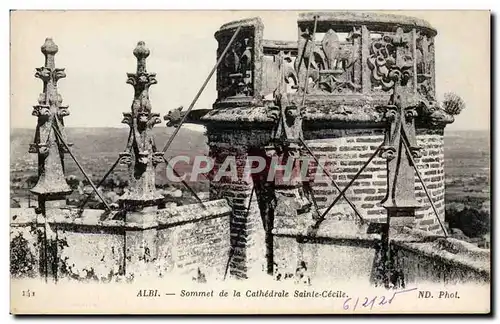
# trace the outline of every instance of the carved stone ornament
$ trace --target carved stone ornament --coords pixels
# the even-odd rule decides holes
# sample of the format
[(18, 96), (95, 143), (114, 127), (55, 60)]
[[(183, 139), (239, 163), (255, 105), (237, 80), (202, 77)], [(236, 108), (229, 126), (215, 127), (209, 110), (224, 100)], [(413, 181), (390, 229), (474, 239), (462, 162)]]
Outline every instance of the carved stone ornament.
[(273, 94), (273, 104), (267, 107), (267, 116), (276, 122), (273, 132), (274, 145), (283, 147), (287, 147), (293, 151), (297, 151), (302, 136), (302, 122), (303, 108), (297, 103), (290, 99), (286, 89), (286, 76), (290, 73), (286, 63), (286, 57), (282, 52), (278, 56), (279, 63), (278, 67), (279, 69), (278, 74), (280, 75), (278, 85)]
[(72, 191), (65, 179), (64, 168), (64, 155), (67, 151), (66, 146), (63, 145), (53, 129), (55, 127), (68, 146), (72, 143), (68, 143), (64, 127), (63, 117), (69, 116), (68, 106), (62, 106), (62, 98), (57, 89), (57, 81), (66, 77), (65, 69), (55, 67), (55, 55), (58, 51), (58, 47), (51, 38), (47, 38), (41, 49), (45, 57), (45, 62), (44, 66), (36, 69), (35, 77), (42, 80), (44, 92), (39, 95), (38, 104), (33, 107), (32, 115), (38, 118), (34, 141), (29, 148), (29, 152), (38, 154), (38, 166), (39, 176), (37, 184), (30, 190), (35, 194), (49, 197), (53, 197), (57, 196), (62, 197)]
[(413, 158), (421, 157), (420, 149), (416, 144), (415, 121), (419, 99), (414, 86), (411, 82), (413, 74), (413, 59), (408, 46), (412, 41), (412, 33), (405, 33), (399, 27), (394, 35), (386, 35), (380, 40), (375, 40), (371, 47), (371, 55), (368, 59), (368, 64), (372, 71), (372, 79), (380, 84), (383, 91), (392, 91), (391, 99), (389, 104), (378, 108), (383, 114), (386, 125), (384, 141), (379, 155), (387, 160), (387, 191), (386, 196), (382, 201), (382, 205), (388, 209), (389, 217), (404, 217), (411, 221), (414, 214), (414, 209), (420, 206), (415, 197), (415, 175), (413, 166), (404, 145), (408, 146)]
[(384, 91), (390, 91), (398, 80), (403, 86), (410, 79), (413, 66), (412, 58), (409, 52), (405, 48), (411, 40), (410, 35), (403, 32), (403, 28), (397, 28), (395, 35), (387, 35), (373, 42), (370, 49), (371, 54), (367, 61), (369, 66), (372, 71), (371, 77), (376, 84), (380, 84)]
[[(315, 94), (328, 94), (358, 92), (361, 88), (360, 80), (361, 66), (360, 56), (361, 48), (361, 29), (354, 26), (345, 41), (340, 41), (339, 35), (331, 28), (325, 34), (321, 42), (321, 46), (316, 46), (312, 41), (312, 36), (308, 27), (302, 32), (298, 42), (298, 53), (294, 65), (296, 78), (298, 80), (301, 88), (305, 84), (307, 67), (310, 64), (309, 72), (307, 77), (308, 87), (308, 92)], [(305, 90), (300, 88), (300, 91)]]
[(180, 107), (171, 110), (164, 116), (164, 120), (167, 121), (166, 126), (169, 127), (178, 127), (185, 114), (186, 113), (182, 111), (183, 107), (184, 106), (180, 106)]
[(243, 33), (233, 44), (231, 48), (224, 58), (220, 67), (223, 82), (218, 91), (226, 97), (248, 97), (253, 96), (253, 47), (254, 37), (249, 33)]
[(158, 152), (154, 140), (152, 133), (152, 129), (156, 124), (161, 123), (160, 114), (152, 112), (152, 107), (149, 98), (149, 87), (157, 82), (155, 73), (148, 73), (146, 67), (146, 59), (150, 54), (150, 50), (146, 47), (144, 42), (140, 41), (137, 45), (133, 52), (137, 59), (137, 69), (136, 73), (127, 73), (127, 83), (134, 87), (134, 98), (131, 107), (131, 111), (123, 113), (124, 118), (121, 122), (129, 125), (130, 129), (129, 139), (127, 145), (126, 151), (120, 154), (120, 162), (128, 166), (129, 170), (129, 180), (130, 190), (121, 197), (120, 200), (126, 209), (139, 208), (150, 205), (156, 205), (163, 197), (157, 193), (155, 185), (155, 166), (162, 162), (162, 152)]

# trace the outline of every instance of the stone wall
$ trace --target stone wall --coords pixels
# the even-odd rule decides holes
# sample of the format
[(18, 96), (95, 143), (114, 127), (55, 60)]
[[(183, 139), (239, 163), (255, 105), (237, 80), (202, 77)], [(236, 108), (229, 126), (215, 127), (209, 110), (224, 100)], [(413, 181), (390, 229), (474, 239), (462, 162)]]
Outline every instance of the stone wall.
[[(188, 206), (184, 206), (173, 210), (168, 210), (160, 217), (158, 229), (158, 275), (162, 277), (170, 274), (187, 275), (194, 276), (198, 270), (208, 279), (223, 280), (230, 252), (229, 245), (230, 240), (229, 223), (230, 208), (224, 200), (219, 200), (217, 205), (210, 202), (204, 210), (186, 210)], [(189, 205), (195, 207), (197, 205)]]
[(40, 215), (35, 214), (34, 209), (11, 209), (11, 274), (16, 277), (26, 277), (47, 276), (59, 279), (68, 278), (82, 280), (98, 280), (104, 282), (128, 280), (138, 276), (147, 276), (160, 277), (172, 275), (188, 276), (196, 278), (201, 275), (207, 280), (219, 280), (223, 279), (229, 254), (229, 220), (230, 208), (225, 200), (205, 202), (203, 207), (197, 204), (163, 209), (156, 212), (156, 221), (149, 224), (132, 224), (119, 220), (101, 220), (104, 210), (85, 210), (80, 214), (74, 209), (47, 209), (47, 220)]
[[(294, 275), (301, 262), (305, 262), (310, 282), (333, 283), (354, 281), (358, 284), (362, 283), (379, 284), (383, 275), (383, 265), (381, 261), (380, 234), (369, 234), (361, 227), (356, 230), (353, 222), (326, 220), (318, 232), (312, 235), (306, 231), (274, 230), (274, 236), (276, 275)], [(450, 284), (471, 283), (489, 283), (491, 279), (490, 251), (478, 248), (472, 244), (451, 238), (447, 238), (421, 230), (405, 229), (399, 233), (393, 233), (390, 242), (393, 272), (397, 275), (399, 284), (408, 287), (415, 284), (432, 283)]]
[(428, 232), (419, 230), (406, 230), (405, 232), (394, 236), (391, 243), (395, 261), (395, 266), (401, 274), (406, 285), (429, 282), (438, 282), (446, 284), (475, 283), (489, 283), (491, 279), (491, 254), (490, 250), (482, 249), (470, 243), (451, 238), (446, 239), (438, 235), (429, 234)]
[(274, 229), (275, 260), (275, 275), (295, 275), (296, 270), (303, 262), (307, 268), (307, 273), (312, 283), (330, 284), (351, 282), (373, 284), (380, 275), (380, 234), (367, 234), (367, 226), (359, 226), (351, 221), (326, 220), (321, 224), (320, 229), (313, 234), (305, 228), (292, 230), (286, 229)]
[[(325, 166), (341, 189), (344, 188), (382, 142), (384, 134), (382, 129), (330, 129), (326, 130), (305, 132), (306, 138), (323, 137), (330, 137), (329, 139), (308, 141), (309, 145), (317, 157), (326, 159)], [(377, 155), (359, 176), (346, 193), (347, 197), (353, 202), (364, 218), (374, 221), (384, 222), (386, 218), (386, 211), (379, 202), (385, 197), (387, 185), (386, 174), (386, 161)], [(444, 153), (443, 130), (417, 129), (417, 144), (422, 147), (422, 157), (416, 161), (421, 174), (437, 209), (440, 219), (444, 221)], [(416, 228), (423, 229), (433, 232), (441, 232), (440, 227), (418, 177), (415, 174), (415, 187), (417, 200), (424, 206), (416, 211)], [(315, 196), (320, 208), (329, 206), (338, 193), (334, 186), (329, 181), (315, 181), (314, 186)], [(345, 218), (355, 214), (345, 200), (341, 199), (331, 211), (328, 217), (335, 218)], [(317, 167), (314, 162), (311, 162), (311, 173), (316, 173)]]

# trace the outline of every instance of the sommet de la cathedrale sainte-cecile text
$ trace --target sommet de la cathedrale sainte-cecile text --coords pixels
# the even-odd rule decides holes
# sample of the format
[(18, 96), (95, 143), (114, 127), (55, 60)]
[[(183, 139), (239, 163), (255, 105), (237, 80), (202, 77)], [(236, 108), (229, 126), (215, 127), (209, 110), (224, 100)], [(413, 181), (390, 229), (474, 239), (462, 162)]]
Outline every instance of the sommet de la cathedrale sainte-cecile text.
[[(254, 290), (248, 290), (243, 291), (234, 290), (225, 296), (239, 297), (246, 296), (244, 297), (271, 298), (286, 298), (290, 297), (299, 298), (346, 298), (346, 293), (340, 290), (318, 290), (320, 291), (312, 290), (294, 290), (293, 294), (292, 296), (288, 290), (266, 290), (262, 289)], [(181, 290), (180, 297), (216, 297), (218, 294), (214, 290), (202, 291), (197, 291)]]

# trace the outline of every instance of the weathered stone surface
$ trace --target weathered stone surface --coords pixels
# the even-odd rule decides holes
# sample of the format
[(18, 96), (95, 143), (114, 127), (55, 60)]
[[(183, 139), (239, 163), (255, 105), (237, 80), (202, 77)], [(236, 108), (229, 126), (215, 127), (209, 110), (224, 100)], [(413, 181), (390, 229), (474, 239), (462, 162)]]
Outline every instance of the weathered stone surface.
[[(308, 141), (309, 145), (317, 157), (326, 159), (325, 167), (342, 189), (383, 141), (382, 130), (372, 129), (344, 130), (324, 129), (321, 134), (305, 132), (306, 138), (319, 136), (331, 139)], [(384, 158), (375, 157), (358, 179), (346, 193), (347, 197), (352, 199), (365, 219), (373, 221), (385, 221), (386, 212), (380, 202), (386, 194), (386, 171)], [(432, 186), (429, 191), (438, 211), (440, 219), (444, 221), (444, 148), (443, 133), (421, 129), (417, 129), (417, 143), (421, 148), (422, 158), (417, 161), (418, 167), (427, 186)], [(430, 204), (419, 181), (415, 176), (415, 185), (416, 198), (422, 208), (416, 210), (415, 227), (428, 230), (431, 226), (438, 224)], [(328, 181), (318, 182), (313, 184), (316, 200), (321, 208), (328, 206), (338, 193), (332, 184)], [(354, 212), (342, 199), (330, 212), (327, 218), (354, 218)], [(310, 171), (314, 174), (320, 171), (312, 161)], [(434, 228), (432, 232), (441, 233), (441, 228)]]
[(491, 278), (491, 255), (489, 250), (481, 249), (469, 243), (451, 238), (444, 239), (443, 237), (430, 235), (426, 231), (412, 230), (408, 230), (398, 235), (394, 235), (391, 240), (391, 244), (394, 248), (400, 269), (406, 283), (441, 282), (452, 284), (467, 282), (489, 282)]
[(64, 129), (63, 117), (69, 115), (68, 106), (62, 106), (62, 98), (57, 89), (57, 84), (58, 80), (67, 77), (63, 68), (56, 68), (54, 59), (55, 55), (58, 51), (58, 47), (51, 38), (47, 38), (41, 49), (45, 57), (45, 65), (37, 70), (35, 76), (43, 81), (43, 93), (39, 94), (38, 105), (34, 106), (32, 114), (38, 118), (34, 142), (29, 149), (30, 153), (38, 153), (38, 166), (39, 176), (37, 184), (30, 190), (35, 194), (40, 196), (41, 206), (46, 199), (60, 198), (72, 192), (66, 181), (64, 171), (64, 153), (66, 153), (66, 148), (56, 134), (54, 128), (60, 133), (63, 139), (68, 145)]
[[(417, 148), (421, 147), (422, 158), (416, 162), (438, 211), (440, 218), (444, 218), (444, 183), (442, 147), (442, 133), (445, 125), (453, 121), (453, 117), (435, 101), (435, 89), (434, 38), (437, 31), (425, 21), (409, 17), (376, 13), (348, 12), (307, 12), (298, 17), (298, 41), (273, 41), (259, 39), (259, 44), (249, 48), (253, 55), (255, 73), (253, 82), (260, 82), (261, 87), (253, 87), (252, 97), (229, 95), (219, 86), (232, 79), (227, 73), (227, 66), (220, 67), (218, 83), (219, 95), (213, 110), (198, 118), (198, 122), (207, 126), (211, 155), (216, 161), (216, 170), (229, 155), (240, 161), (264, 147), (273, 146), (276, 126), (282, 120), (276, 117), (276, 111), (296, 105), (302, 123), (296, 135), (303, 136), (317, 157), (326, 159), (325, 167), (342, 190), (363, 164), (383, 142), (383, 152), (389, 151), (402, 158), (384, 160), (376, 156), (345, 194), (368, 221), (387, 222), (387, 212), (382, 206), (381, 200), (397, 217), (403, 208), (410, 212), (413, 227), (439, 232), (436, 219), (402, 145), (403, 135), (408, 138), (410, 151), (417, 157)], [(234, 179), (211, 183), (212, 191), (219, 197), (234, 199), (228, 192), (249, 191), (252, 184)], [(311, 182), (319, 207), (324, 209), (338, 193), (330, 180)], [(286, 231), (299, 235), (302, 224), (309, 223), (311, 215), (303, 215), (306, 219), (287, 217), (273, 219), (274, 232)], [(288, 197), (275, 188), (271, 196), (277, 201), (271, 204), (275, 214), (296, 215), (289, 210), (294, 204), (287, 201)], [(328, 219), (355, 219), (352, 208), (342, 198), (327, 216)], [(216, 35), (221, 49), (220, 31), (233, 31), (238, 25), (249, 26), (257, 22), (250, 20), (225, 24)], [(244, 205), (233, 205), (233, 220), (244, 213)], [(263, 205), (264, 198), (259, 198), (261, 213), (271, 210)], [(309, 170), (312, 175), (320, 168), (311, 162)], [(259, 188), (258, 195), (269, 195)]]
[[(412, 153), (422, 148), (417, 164), (439, 214), (439, 219), (444, 220), (444, 178), (443, 129), (463, 107), (463, 101), (452, 96), (441, 105), (435, 99), (434, 29), (424, 21), (395, 15), (351, 12), (303, 13), (297, 21), (298, 37), (294, 42), (263, 40), (263, 23), (257, 18), (224, 24), (216, 34), (219, 57), (237, 28), (241, 26), (241, 32), (217, 71), (217, 99), (212, 110), (192, 111), (186, 121), (206, 125), (210, 154), (215, 164), (210, 177), (210, 202), (162, 209), (156, 208), (161, 197), (155, 189), (154, 167), (163, 160), (154, 143), (150, 130), (159, 121), (158, 114), (152, 113), (148, 87), (156, 82), (155, 74), (147, 72), (145, 60), (151, 54), (142, 41), (133, 52), (137, 59), (137, 72), (128, 74), (128, 82), (135, 87), (131, 111), (123, 115), (131, 130), (126, 152), (121, 154), (122, 162), (129, 166), (130, 187), (121, 200), (120, 208), (128, 211), (124, 217), (122, 211), (78, 210), (52, 205), (39, 215), (32, 209), (11, 209), (11, 258), (17, 261), (10, 267), (13, 276), (48, 276), (90, 280), (113, 281), (181, 275), (199, 282), (227, 277), (248, 278), (265, 271), (283, 279), (301, 274), (301, 280), (343, 281), (347, 279), (378, 283), (388, 269), (398, 274), (401, 283), (425, 280), (451, 282), (470, 280), (490, 280), (489, 254), (468, 244), (428, 233), (440, 233), (440, 227), (421, 185), (404, 157), (404, 185), (394, 185), (395, 171), (402, 163), (391, 159), (389, 163), (377, 156), (345, 193), (366, 222), (361, 223), (343, 197), (316, 228), (309, 194), (305, 196), (304, 183), (287, 184), (282, 180), (264, 181), (259, 176), (242, 178), (248, 156), (268, 156), (270, 152), (305, 153), (298, 148), (304, 138), (316, 157), (326, 159), (324, 166), (342, 190), (382, 142), (385, 152), (397, 153), (403, 129), (408, 136)], [(40, 155), (40, 179), (35, 191), (52, 199), (60, 199), (66, 193), (61, 149), (46, 123), (37, 128), (33, 151)], [(54, 68), (55, 45), (48, 40), (43, 49), (47, 64), (37, 72), (47, 89), (35, 110), (38, 117), (56, 122), (68, 113), (56, 89), (57, 78), (64, 77), (64, 71)], [(381, 202), (385, 197), (391, 207), (415, 208), (415, 202), (423, 206), (415, 212), (412, 232), (388, 230), (390, 243), (382, 229), (388, 215)], [(310, 183), (321, 215), (338, 192), (330, 181)], [(238, 179), (227, 175), (215, 180), (214, 175), (224, 166), (227, 158), (234, 158)], [(176, 126), (183, 117), (182, 109), (176, 109), (166, 116), (169, 126)], [(308, 177), (321, 168), (311, 162)], [(324, 36), (317, 40), (313, 30)], [(384, 258), (389, 249), (393, 259)]]
[(10, 272), (12, 277), (17, 278), (36, 278), (40, 273), (39, 265), (41, 258), (40, 253), (41, 249), (40, 246), (41, 242), (36, 225), (27, 223), (18, 223), (17, 226), (11, 226), (10, 231)]
[[(11, 214), (11, 252), (13, 263), (11, 268), (12, 276), (27, 277), (45, 276), (46, 268), (54, 269), (54, 276), (57, 280), (68, 279), (108, 282), (138, 280), (142, 277), (153, 278), (170, 275), (179, 275), (192, 277), (200, 269), (208, 280), (221, 280), (224, 276), (230, 253), (229, 217), (231, 210), (225, 199), (205, 202), (204, 207), (196, 204), (149, 212), (158, 220), (153, 224), (138, 224), (102, 217), (107, 213), (102, 210), (93, 210), (51, 209), (46, 218), (35, 214), (34, 209), (12, 209)], [(52, 234), (50, 240), (43, 240), (48, 229)], [(48, 258), (47, 253), (55, 254), (55, 258)]]
[(294, 236), (298, 233), (277, 233), (274, 237), (275, 257), (275, 278), (280, 277), (282, 281), (287, 276), (295, 277), (297, 269), (302, 262), (306, 265), (308, 275), (312, 284), (317, 283), (328, 284), (356, 282), (357, 284), (364, 283), (371, 283), (373, 280), (373, 274), (376, 270), (377, 251), (373, 248), (376, 243), (376, 239), (367, 237), (369, 244), (363, 244), (360, 238), (350, 237), (344, 234), (340, 234), (340, 236), (332, 235), (321, 236), (310, 240), (308, 236)]
[(308, 12), (299, 14), (298, 22), (313, 22), (315, 15), (319, 22), (328, 22), (332, 24), (342, 25), (353, 24), (371, 26), (377, 29), (393, 30), (397, 26), (403, 26), (407, 28), (413, 28), (417, 27), (421, 28), (434, 37), (438, 33), (427, 21), (413, 17), (383, 13), (379, 12), (375, 13), (355, 11), (332, 11), (328, 12)]
[(153, 113), (149, 96), (149, 87), (157, 82), (155, 73), (149, 73), (146, 68), (146, 60), (150, 54), (150, 50), (146, 47), (144, 42), (139, 41), (133, 53), (137, 60), (137, 69), (136, 73), (127, 73), (127, 83), (134, 87), (134, 97), (130, 112), (123, 113), (124, 117), (122, 122), (130, 126), (130, 132), (126, 150), (120, 154), (121, 162), (129, 167), (129, 186), (126, 191), (119, 199), (122, 208), (133, 211), (137, 211), (145, 207), (153, 206), (157, 206), (163, 197), (157, 191), (155, 185), (155, 166), (163, 162), (163, 153), (157, 151), (152, 133), (152, 129), (156, 124), (161, 123), (158, 113)]
[(125, 273), (124, 251), (125, 237), (121, 234), (103, 229), (103, 231), (91, 230), (83, 228), (70, 230), (63, 227), (57, 231), (57, 238), (59, 247), (58, 252), (58, 279), (71, 279), (92, 281), (96, 280), (104, 282), (120, 281)]

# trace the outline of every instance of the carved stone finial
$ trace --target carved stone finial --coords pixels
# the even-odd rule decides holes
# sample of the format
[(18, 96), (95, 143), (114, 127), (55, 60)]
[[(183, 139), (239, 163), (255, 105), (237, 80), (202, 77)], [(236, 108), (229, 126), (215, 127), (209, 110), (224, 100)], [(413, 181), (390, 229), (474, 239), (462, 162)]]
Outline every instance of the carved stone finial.
[(68, 106), (62, 106), (62, 96), (58, 93), (57, 84), (58, 80), (66, 76), (63, 68), (55, 68), (54, 56), (58, 51), (58, 47), (51, 38), (46, 38), (44, 43), (41, 47), (41, 51), (45, 57), (45, 66), (36, 69), (35, 76), (43, 81), (43, 91), (39, 96), (37, 105), (33, 107), (32, 115), (38, 118), (34, 142), (30, 146), (29, 152), (38, 154), (39, 176), (37, 183), (30, 191), (39, 196), (39, 200), (42, 204), (47, 199), (62, 199), (65, 195), (70, 193), (71, 189), (65, 179), (63, 153), (67, 152), (66, 148), (56, 136), (54, 128), (59, 132), (68, 146), (72, 145), (66, 141), (66, 134), (64, 128), (63, 117), (69, 115)]
[(130, 135), (125, 152), (120, 154), (122, 164), (126, 164), (129, 169), (129, 191), (122, 196), (120, 200), (122, 207), (128, 210), (138, 210), (148, 206), (157, 206), (163, 197), (157, 191), (155, 185), (155, 166), (163, 161), (163, 153), (157, 151), (152, 132), (152, 128), (161, 121), (158, 113), (153, 113), (151, 103), (149, 99), (149, 87), (157, 82), (155, 77), (156, 73), (148, 73), (146, 69), (146, 59), (149, 55), (150, 51), (145, 45), (144, 41), (139, 41), (133, 52), (134, 55), (137, 59), (137, 73), (128, 73), (127, 83), (134, 87), (134, 98), (131, 107), (131, 111), (123, 113), (124, 117), (122, 122), (128, 124), (130, 128)]
[(45, 67), (50, 68), (55, 68), (55, 62), (54, 57), (55, 55), (58, 51), (58, 46), (53, 42), (52, 38), (46, 38), (44, 43), (41, 47), (41, 52), (44, 54), (45, 58)]
[(144, 41), (139, 41), (137, 44), (137, 45), (133, 52), (134, 56), (139, 59), (143, 58), (147, 58), (150, 54), (150, 51), (146, 46)]
[(47, 38), (46, 37), (45, 42), (41, 47), (41, 50), (44, 55), (55, 55), (58, 51), (58, 47), (54, 42), (52, 38)]
[(146, 72), (146, 58), (150, 56), (150, 51), (146, 46), (144, 41), (139, 41), (133, 52), (134, 56), (137, 58), (137, 72)]

